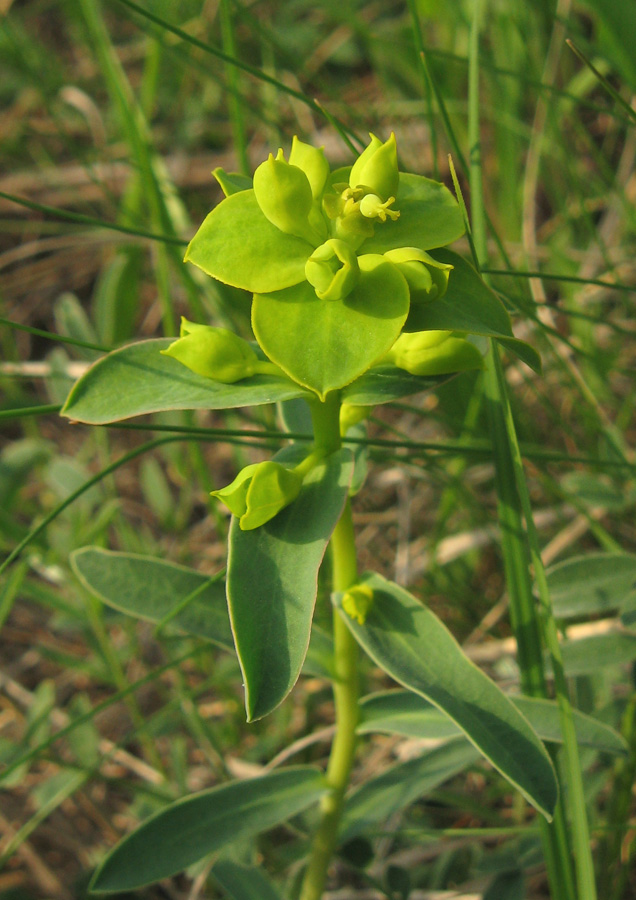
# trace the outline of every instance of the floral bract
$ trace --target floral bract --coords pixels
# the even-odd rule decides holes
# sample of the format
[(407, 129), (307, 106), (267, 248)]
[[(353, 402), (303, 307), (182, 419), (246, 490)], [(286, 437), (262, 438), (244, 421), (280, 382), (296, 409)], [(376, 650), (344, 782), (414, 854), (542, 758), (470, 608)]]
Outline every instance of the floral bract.
[(245, 177), (214, 172), (226, 197), (208, 216), (187, 249), (186, 258), (218, 280), (253, 293), (252, 322), (254, 333), (265, 355), (295, 381), (321, 397), (353, 381), (389, 352), (405, 324), (411, 304), (427, 303), (444, 294), (451, 266), (438, 262), (426, 252), (457, 239), (464, 231), (461, 213), (453, 197), (443, 185), (420, 176), (399, 173), (394, 134), (384, 143), (372, 134), (370, 143), (351, 167), (331, 173), (324, 152), (294, 138), (288, 161), (281, 150), (256, 168), (252, 188)]

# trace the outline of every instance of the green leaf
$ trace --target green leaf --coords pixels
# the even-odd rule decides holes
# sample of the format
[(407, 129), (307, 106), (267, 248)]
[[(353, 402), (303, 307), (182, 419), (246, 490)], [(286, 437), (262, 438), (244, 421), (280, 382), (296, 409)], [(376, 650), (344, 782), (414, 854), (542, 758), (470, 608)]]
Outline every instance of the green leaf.
[[(378, 665), (399, 683), (426, 698), (452, 718), (481, 753), (547, 817), (551, 816), (557, 797), (557, 782), (549, 756), (526, 720), (495, 684), (466, 657), (453, 637), (439, 619), (405, 590), (377, 575), (371, 573), (362, 579), (373, 591), (373, 603), (363, 626), (341, 612), (344, 620), (358, 642)], [(341, 596), (337, 595), (334, 602), (340, 608)]]
[(342, 390), (342, 400), (355, 405), (372, 406), (393, 401), (417, 393), (432, 390), (449, 380), (449, 376), (415, 376), (403, 370), (388, 364), (381, 364), (370, 369)]
[[(407, 690), (394, 690), (367, 696), (361, 702), (361, 720), (357, 730), (361, 734), (380, 732), (425, 739), (444, 739), (461, 734), (461, 729), (446, 715), (419, 695)], [(542, 740), (557, 743), (562, 743), (559, 709), (556, 701), (526, 697), (519, 694), (508, 697), (525, 717)], [(578, 744), (604, 752), (623, 754), (628, 752), (627, 744), (618, 732), (594, 718), (574, 709), (574, 719)]]
[(499, 339), (503, 344), (536, 371), (541, 370), (541, 360), (536, 350), (524, 342), (514, 338), (508, 313), (496, 294), (486, 285), (472, 265), (457, 254), (447, 249), (438, 249), (432, 255), (439, 261), (453, 265), (448, 284), (448, 288), (444, 296), (429, 303), (423, 303), (412, 307), (406, 327), (411, 331), (436, 330), (447, 330), (482, 335)]
[(617, 3), (613, 0), (584, 0), (585, 5), (596, 13), (599, 20), (598, 32), (595, 36), (603, 52), (614, 68), (618, 70), (622, 78), (631, 85), (632, 89), (636, 89), (636, 62), (634, 58), (634, 47), (636, 43), (636, 8), (631, 3)]
[(626, 627), (630, 627), (636, 624), (636, 589), (627, 594), (621, 606), (621, 621)]
[(234, 384), (222, 384), (190, 371), (174, 359), (159, 353), (172, 343), (172, 339), (157, 339), (132, 344), (111, 353), (99, 360), (76, 382), (67, 399), (61, 414), (73, 420), (93, 424), (103, 424), (153, 412), (177, 409), (222, 409), (263, 404), (305, 395), (303, 390), (283, 376), (271, 375), (256, 375)]
[(270, 883), (261, 870), (253, 866), (241, 865), (229, 859), (219, 859), (211, 870), (215, 879), (226, 893), (234, 900), (281, 900), (281, 896)]
[(253, 188), (232, 194), (222, 201), (205, 219), (187, 249), (185, 259), (220, 281), (253, 292), (267, 292), (280, 290), (303, 281), (305, 265), (314, 248), (307, 241), (279, 230), (263, 214), (256, 200)]
[(210, 854), (235, 841), (253, 836), (291, 818), (319, 800), (326, 790), (324, 775), (314, 767), (297, 767), (267, 774), (260, 777), (216, 787), (177, 801), (147, 820), (131, 834), (122, 840), (106, 858), (96, 872), (90, 886), (91, 891), (101, 893), (133, 890), (180, 872)]
[(608, 612), (616, 610), (636, 584), (636, 555), (620, 553), (589, 553), (582, 556), (575, 557), (551, 567), (546, 574), (555, 617), (564, 619)]
[(297, 499), (266, 524), (252, 531), (241, 531), (235, 518), (230, 528), (227, 583), (228, 602), (235, 643), (245, 682), (247, 716), (249, 722), (265, 716), (281, 703), (296, 683), (307, 651), (317, 590), (317, 576), (329, 539), (343, 509), (352, 475), (353, 465), (351, 452), (344, 449), (333, 454), (310, 472)]
[(303, 674), (328, 680), (332, 680), (334, 676), (333, 668), (334, 648), (332, 637), (313, 622), (309, 646), (303, 667)]
[(601, 668), (630, 663), (636, 660), (636, 634), (626, 633), (612, 633), (592, 636), (573, 641), (564, 642), (562, 646), (562, 654), (565, 671), (567, 676), (572, 677), (593, 674)]
[(252, 309), (252, 326), (258, 341), (266, 355), (297, 382), (315, 391), (322, 397), (329, 391), (343, 387), (354, 380), (387, 352), (398, 335), (408, 313), (409, 295), (407, 283), (396, 267), (375, 255), (359, 257), (360, 278), (355, 288), (344, 300), (320, 300), (308, 282), (272, 294), (255, 296)]
[(399, 219), (381, 225), (377, 225), (374, 236), (365, 241), (361, 249), (363, 253), (383, 253), (392, 249), (411, 246), (424, 250), (441, 247), (454, 241), (463, 235), (465, 229), (462, 214), (454, 197), (443, 184), (415, 174), (400, 173), (398, 192), (394, 208), (400, 212)]
[(626, 489), (624, 484), (618, 485), (609, 478), (602, 475), (579, 471), (575, 471), (566, 474), (561, 478), (560, 485), (567, 492), (575, 495), (577, 501), (591, 507), (604, 507), (613, 512), (621, 511), (634, 503), (636, 495), (633, 489)]
[(110, 607), (143, 620), (158, 623), (169, 617), (181, 604), (186, 603), (170, 620), (172, 624), (184, 632), (212, 642), (226, 649), (233, 650), (233, 644), (225, 596), (225, 584), (223, 580), (211, 581), (209, 577), (191, 569), (148, 556), (111, 551), (95, 547), (86, 547), (72, 552), (70, 559), (73, 570), (84, 586)]
[(340, 827), (340, 840), (345, 841), (381, 823), (397, 812), (429, 793), (479, 759), (479, 754), (474, 747), (463, 739), (451, 741), (424, 754), (420, 757), (392, 767), (380, 775), (368, 781), (350, 795), (347, 799)]

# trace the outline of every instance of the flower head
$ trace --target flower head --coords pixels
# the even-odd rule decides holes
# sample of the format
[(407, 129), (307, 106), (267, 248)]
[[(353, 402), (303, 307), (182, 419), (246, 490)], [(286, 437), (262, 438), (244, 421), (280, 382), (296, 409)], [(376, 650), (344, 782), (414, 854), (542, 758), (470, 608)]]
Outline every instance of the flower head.
[[(425, 251), (445, 244), (463, 234), (463, 221), (458, 206), (445, 187), (420, 176), (398, 173), (396, 135), (383, 142), (375, 134), (351, 167), (331, 173), (323, 151), (294, 138), (288, 160), (280, 149), (256, 169), (252, 187), (247, 187), (244, 177), (216, 173), (227, 197), (210, 213), (188, 248), (186, 258), (220, 281), (253, 292), (252, 323), (255, 335), (266, 356), (300, 384), (322, 396), (353, 381), (389, 351), (406, 322), (410, 304), (430, 300), (444, 292), (450, 266), (439, 264)], [(306, 347), (303, 337), (311, 332), (311, 345)]]

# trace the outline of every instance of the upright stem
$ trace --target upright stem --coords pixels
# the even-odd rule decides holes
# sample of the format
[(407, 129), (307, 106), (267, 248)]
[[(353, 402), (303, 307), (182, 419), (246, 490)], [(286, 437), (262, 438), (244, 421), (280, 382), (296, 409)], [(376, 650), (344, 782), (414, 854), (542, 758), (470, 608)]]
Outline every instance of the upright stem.
[[(320, 900), (324, 890), (329, 865), (337, 843), (338, 830), (356, 747), (356, 729), (359, 714), (358, 690), (357, 644), (337, 611), (334, 611), (334, 692), (336, 731), (327, 768), (326, 777), (330, 790), (321, 803), (321, 819), (313, 840), (309, 862), (303, 881), (300, 900)], [(334, 591), (340, 592), (345, 590), (357, 581), (357, 566), (353, 525), (350, 504), (348, 500), (331, 539), (332, 585)], [(339, 398), (327, 396), (325, 404), (316, 404), (312, 412), (317, 447), (325, 447), (332, 450), (340, 446), (339, 417), (340, 405)]]

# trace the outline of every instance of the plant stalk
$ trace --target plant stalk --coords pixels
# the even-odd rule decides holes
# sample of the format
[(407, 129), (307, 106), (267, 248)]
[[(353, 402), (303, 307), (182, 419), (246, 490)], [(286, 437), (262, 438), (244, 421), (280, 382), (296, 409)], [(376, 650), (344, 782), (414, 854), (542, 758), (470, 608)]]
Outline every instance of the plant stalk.
[[(299, 900), (320, 900), (324, 891), (329, 865), (337, 844), (338, 830), (356, 747), (356, 729), (359, 717), (358, 646), (338, 612), (334, 610), (333, 622), (334, 652), (334, 680), (333, 684), (336, 731), (327, 768), (326, 779), (330, 789), (321, 802), (321, 819), (313, 839), (308, 866), (305, 872)], [(357, 581), (357, 566), (354, 533), (350, 503), (348, 500), (332, 536), (330, 546), (332, 565), (332, 587), (334, 592), (344, 591)], [(328, 395), (324, 404), (315, 404), (312, 413), (317, 448), (322, 447), (336, 449), (340, 446), (339, 416), (340, 408), (339, 398)]]

